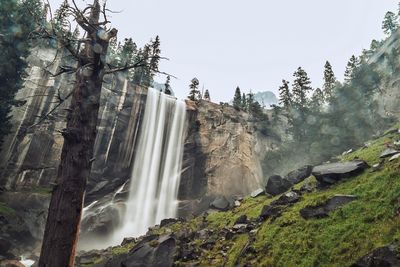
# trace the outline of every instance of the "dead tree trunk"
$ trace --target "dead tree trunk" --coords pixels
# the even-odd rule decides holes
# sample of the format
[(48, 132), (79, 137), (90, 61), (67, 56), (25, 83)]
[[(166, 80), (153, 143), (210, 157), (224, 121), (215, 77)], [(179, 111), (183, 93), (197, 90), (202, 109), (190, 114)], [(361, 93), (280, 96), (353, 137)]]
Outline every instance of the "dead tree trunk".
[(116, 36), (117, 31), (113, 29), (107, 32), (99, 21), (101, 10), (99, 3), (95, 0), (89, 18), (85, 18), (84, 14), (80, 13), (76, 16), (78, 24), (86, 31), (87, 36), (83, 50), (75, 52), (78, 63), (76, 75), (76, 81), (67, 118), (67, 126), (62, 132), (64, 139), (60, 165), (58, 170), (57, 183), (54, 188), (50, 204), (39, 263), (39, 267), (56, 267), (73, 266), (82, 211), (84, 195), (87, 181), (93, 160), (93, 149), (96, 136), (96, 130), (103, 78), (105, 74), (104, 65), (110, 38)]

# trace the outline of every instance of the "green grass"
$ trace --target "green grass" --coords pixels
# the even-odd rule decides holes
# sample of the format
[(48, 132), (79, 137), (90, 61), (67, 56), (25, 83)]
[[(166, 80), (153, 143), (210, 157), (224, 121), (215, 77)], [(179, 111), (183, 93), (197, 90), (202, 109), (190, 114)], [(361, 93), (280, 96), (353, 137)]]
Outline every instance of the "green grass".
[[(280, 196), (272, 198), (265, 196), (254, 198), (245, 198), (241, 206), (229, 211), (212, 213), (207, 216), (207, 228), (214, 231), (210, 238), (217, 241), (211, 249), (201, 249), (202, 240), (194, 240), (190, 243), (201, 253), (200, 259), (192, 263), (198, 263), (202, 266), (234, 266), (246, 263), (250, 263), (256, 266), (349, 266), (362, 256), (374, 249), (400, 239), (400, 219), (396, 212), (400, 207), (400, 160), (386, 163), (380, 171), (373, 172), (369, 169), (355, 177), (346, 179), (327, 189), (319, 190), (303, 195), (300, 201), (284, 210), (281, 216), (272, 222), (268, 220), (257, 229), (254, 242), (250, 244), (256, 253), (246, 255), (242, 253), (243, 249), (249, 241), (249, 234), (236, 235), (232, 240), (224, 240), (219, 233), (224, 228), (232, 226), (238, 217), (245, 214), (249, 219), (256, 219), (264, 206)], [(320, 204), (336, 194), (343, 194), (356, 195), (357, 199), (332, 212), (327, 218), (305, 220), (300, 216), (299, 211), (306, 206)], [(372, 165), (380, 161), (379, 155), (385, 149), (384, 145), (400, 138), (399, 134), (389, 134), (371, 142), (368, 148), (361, 149), (340, 158), (341, 160), (362, 159)], [(202, 216), (186, 222), (181, 222), (162, 228), (156, 228), (151, 232), (160, 234), (178, 232), (183, 229), (190, 231), (197, 231), (204, 227)], [(305, 183), (316, 183), (315, 177), (310, 177), (294, 187), (298, 189)], [(118, 254), (127, 253), (131, 247), (124, 247), (112, 249)], [(181, 266), (181, 262), (177, 262), (177, 266)]]

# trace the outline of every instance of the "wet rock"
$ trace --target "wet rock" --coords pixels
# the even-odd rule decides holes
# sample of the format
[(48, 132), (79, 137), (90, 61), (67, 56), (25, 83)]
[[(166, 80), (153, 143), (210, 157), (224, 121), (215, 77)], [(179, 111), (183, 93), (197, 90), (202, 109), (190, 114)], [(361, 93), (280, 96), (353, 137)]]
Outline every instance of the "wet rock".
[(307, 166), (304, 166), (287, 174), (285, 178), (293, 185), (301, 182), (310, 176), (313, 168), (313, 166), (309, 165), (305, 165)]
[(0, 267), (24, 267), (24, 265), (20, 262), (17, 260), (1, 260), (0, 263)]
[(282, 211), (283, 211), (283, 207), (279, 206), (265, 205), (267, 206), (264, 206), (259, 217), (261, 221), (264, 221), (268, 219), (268, 218), (272, 218), (273, 219), (281, 215)]
[(246, 215), (242, 215), (235, 221), (235, 225), (238, 224), (243, 224), (247, 223), (247, 217)]
[(361, 258), (355, 263), (350, 267), (396, 267), (400, 266), (400, 256), (397, 251), (396, 246), (392, 245), (382, 247), (374, 250)]
[(400, 153), (398, 153), (394, 155), (389, 159), (390, 162), (396, 160), (400, 158)]
[(400, 153), (400, 151), (392, 148), (388, 148), (386, 149), (381, 153), (380, 158), (385, 158), (390, 157), (392, 156)]
[(369, 167), (365, 161), (359, 160), (355, 160), (351, 161), (332, 163), (317, 166), (313, 168), (312, 173), (318, 181), (320, 186), (326, 186), (334, 184), (343, 179), (355, 176), (363, 172), (367, 168)]
[(142, 243), (137, 245), (131, 249), (126, 259), (121, 262), (121, 266), (128, 267), (151, 266), (160, 267), (164, 267), (173, 266), (175, 250), (176, 250), (176, 243), (175, 239), (170, 235), (165, 235), (156, 240), (157, 241)]
[(218, 197), (210, 204), (210, 207), (218, 210), (225, 211), (229, 209), (230, 205), (230, 203), (226, 197), (222, 196)]
[(276, 200), (271, 203), (271, 205), (286, 205), (295, 203), (299, 201), (300, 200), (300, 196), (297, 192), (291, 191), (289, 192), (284, 194)]
[(163, 219), (160, 223), (160, 227), (164, 227), (175, 223), (184, 221), (184, 219), (182, 218), (169, 218), (167, 219)]
[(274, 196), (282, 193), (288, 190), (292, 185), (287, 179), (285, 179), (278, 175), (274, 175), (270, 177), (269, 178), (265, 187), (265, 192), (269, 194)]
[(137, 240), (137, 239), (133, 237), (128, 237), (130, 238), (124, 238), (121, 244), (121, 246), (124, 246), (131, 243), (135, 243)]
[(213, 248), (216, 243), (216, 241), (214, 240), (208, 240), (204, 241), (200, 246), (202, 249), (205, 249), (209, 250)]
[(261, 188), (258, 189), (254, 191), (250, 194), (252, 198), (256, 198), (257, 197), (265, 194), (265, 190)]
[(320, 205), (314, 206), (308, 206), (300, 210), (300, 214), (304, 219), (319, 218), (323, 218), (328, 216), (330, 212), (331, 212), (344, 205), (357, 199), (357, 197), (352, 195), (335, 195), (335, 196), (328, 200), (324, 203)]

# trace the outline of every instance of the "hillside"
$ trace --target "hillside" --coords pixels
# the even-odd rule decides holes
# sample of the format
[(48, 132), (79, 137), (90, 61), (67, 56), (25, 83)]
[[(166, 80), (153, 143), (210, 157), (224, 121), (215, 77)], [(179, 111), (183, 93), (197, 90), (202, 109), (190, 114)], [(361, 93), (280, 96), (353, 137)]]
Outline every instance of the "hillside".
[[(229, 211), (214, 211), (186, 222), (175, 220), (165, 220), (161, 223), (163, 227), (158, 226), (149, 230), (146, 236), (138, 239), (125, 239), (123, 245), (103, 251), (93, 251), (82, 255), (77, 259), (81, 266), (136, 266), (134, 262), (146, 259), (147, 263), (156, 266), (173, 262), (177, 266), (350, 266), (369, 253), (374, 250), (374, 257), (365, 258), (352, 266), (398, 266), (400, 259), (396, 255), (400, 238), (400, 161), (396, 157), (381, 159), (382, 154), (388, 147), (397, 148), (400, 134), (397, 126), (358, 150), (336, 158), (341, 161), (364, 160), (370, 166), (360, 174), (351, 176), (327, 187), (320, 188), (315, 177), (311, 176), (294, 186), (289, 193), (273, 197), (264, 195), (256, 197), (247, 197)], [(344, 198), (336, 203), (336, 207), (330, 209), (329, 205), (336, 201), (329, 200)], [(393, 265), (381, 265), (389, 261)], [(384, 261), (378, 261), (383, 254)]]

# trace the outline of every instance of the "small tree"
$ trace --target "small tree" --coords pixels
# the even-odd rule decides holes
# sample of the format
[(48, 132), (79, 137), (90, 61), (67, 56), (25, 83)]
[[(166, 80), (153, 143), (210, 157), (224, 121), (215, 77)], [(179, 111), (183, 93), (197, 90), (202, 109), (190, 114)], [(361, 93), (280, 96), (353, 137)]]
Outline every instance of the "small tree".
[(282, 80), (283, 85), (279, 87), (279, 104), (286, 110), (288, 110), (292, 104), (292, 95), (289, 88), (289, 82), (285, 80)]
[(300, 67), (299, 67), (295, 73), (293, 75), (295, 78), (293, 85), (292, 93), (293, 99), (293, 103), (297, 105), (299, 107), (306, 107), (308, 103), (308, 98), (307, 96), (310, 91), (312, 91), (311, 82), (305, 70)]
[(350, 83), (353, 78), (354, 78), (354, 74), (355, 70), (359, 67), (360, 63), (358, 58), (355, 56), (353, 54), (347, 64), (344, 76), (345, 83)]
[(242, 98), (241, 109), (246, 110), (247, 104), (246, 94), (244, 93), (242, 93)]
[(395, 32), (397, 29), (399, 25), (397, 19), (398, 21), (398, 18), (396, 14), (390, 11), (388, 11), (385, 16), (382, 24), (382, 28), (385, 34), (389, 35)]
[(237, 110), (241, 109), (242, 108), (243, 108), (242, 98), (241, 91), (239, 87), (240, 86), (237, 86), (235, 92), (233, 102), (233, 107)]
[(321, 110), (321, 108), (324, 102), (324, 96), (323, 91), (319, 88), (317, 88), (314, 92), (311, 99), (311, 108), (312, 108), (314, 112)]
[(191, 84), (189, 86), (190, 90), (189, 94), (188, 99), (194, 101), (198, 101), (200, 98), (200, 91), (198, 90), (199, 84), (199, 80), (197, 78), (193, 78), (191, 81)]
[(206, 89), (204, 95), (204, 100), (208, 101), (212, 100), (210, 98), (210, 94), (208, 89)]
[(326, 61), (326, 63), (324, 67), (324, 81), (322, 94), (318, 93), (318, 94), (323, 96), (323, 99), (321, 100), (325, 101), (325, 100), (329, 103), (330, 103), (333, 96), (333, 90), (337, 81), (331, 65), (329, 61)]
[(164, 93), (168, 95), (172, 95), (172, 93), (170, 83), (170, 76), (168, 75), (166, 79), (165, 85), (165, 89)]

